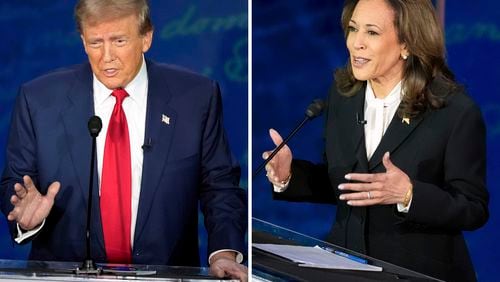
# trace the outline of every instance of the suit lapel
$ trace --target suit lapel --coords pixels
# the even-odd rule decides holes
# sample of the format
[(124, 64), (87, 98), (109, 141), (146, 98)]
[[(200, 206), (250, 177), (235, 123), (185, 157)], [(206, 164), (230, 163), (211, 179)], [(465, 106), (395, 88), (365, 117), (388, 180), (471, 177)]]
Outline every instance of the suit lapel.
[(351, 139), (344, 139), (349, 141), (348, 144), (344, 144), (341, 148), (346, 148), (350, 147), (351, 149), (342, 154), (346, 157), (355, 156), (358, 169), (359, 168), (368, 168), (368, 163), (366, 153), (364, 138), (365, 138), (364, 129), (364, 125), (359, 123), (359, 121), (363, 120), (364, 114), (365, 90), (366, 86), (360, 89), (353, 97), (347, 99), (346, 104), (341, 106), (339, 110), (348, 112), (338, 116), (348, 116), (347, 120), (340, 121), (340, 126), (345, 127), (340, 131), (344, 134), (351, 134)]
[(369, 162), (369, 170), (372, 170), (378, 165), (382, 162), (382, 158), (385, 152), (394, 152), (399, 146), (410, 134), (420, 123), (423, 119), (424, 114), (419, 116), (405, 121), (396, 113), (393, 118), (386, 132), (383, 136), (378, 146)]
[[(344, 98), (340, 101), (346, 101), (342, 103), (337, 108), (339, 112), (338, 116), (346, 117), (345, 119), (337, 121), (341, 129), (338, 134), (349, 134), (352, 138), (340, 138), (340, 142), (344, 142), (341, 147), (343, 159), (353, 159), (347, 163), (352, 163), (349, 172), (366, 172), (368, 168), (368, 162), (366, 154), (365, 141), (364, 124), (360, 121), (364, 121), (364, 113), (365, 95), (366, 83), (355, 95), (349, 98)], [(359, 252), (366, 252), (364, 232), (365, 228), (364, 219), (366, 216), (366, 207), (359, 207), (353, 208), (342, 201), (338, 204), (344, 207), (349, 215), (350, 220), (346, 221), (345, 226), (347, 233), (347, 238), (345, 238), (345, 246)]]
[(73, 164), (77, 178), (78, 178), (83, 198), (87, 203), (88, 199), (88, 177), (86, 177), (90, 166), (90, 158), (92, 142), (91, 137), (84, 134), (88, 132), (87, 123), (88, 119), (93, 115), (93, 100), (92, 77), (90, 68), (78, 70), (77, 77), (73, 85), (67, 93), (67, 102), (65, 107), (61, 114), (61, 118), (65, 129), (67, 141), (70, 151)]
[[(76, 177), (77, 177), (79, 186), (85, 208), (87, 207), (88, 199), (88, 190), (89, 186), (88, 179), (88, 175), (90, 163), (92, 140), (88, 132), (88, 128), (87, 123), (90, 117), (94, 115), (93, 90), (93, 77), (90, 65), (86, 64), (75, 72), (76, 77), (75, 81), (67, 93), (66, 105), (61, 113), (61, 117), (66, 134), (66, 142), (68, 145)], [(104, 249), (104, 245), (102, 233), (102, 227), (100, 218), (99, 191), (97, 165), (95, 164), (93, 185), (92, 225), (92, 242), (97, 242), (101, 252)], [(99, 255), (94, 252), (94, 256)]]
[(147, 61), (148, 73), (148, 88), (147, 111), (145, 137), (145, 143), (151, 141), (151, 146), (144, 151), (143, 167), (141, 189), (134, 240), (136, 243), (141, 236), (148, 218), (156, 190), (159, 188), (163, 169), (167, 161), (176, 124), (177, 113), (167, 105), (171, 94), (165, 78), (161, 76), (154, 63)]

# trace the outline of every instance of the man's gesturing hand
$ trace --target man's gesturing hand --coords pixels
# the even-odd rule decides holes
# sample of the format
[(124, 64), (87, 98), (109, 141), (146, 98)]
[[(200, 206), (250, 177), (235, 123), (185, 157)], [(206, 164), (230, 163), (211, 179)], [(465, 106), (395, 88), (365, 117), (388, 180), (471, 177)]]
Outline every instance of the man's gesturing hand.
[(8, 214), (8, 220), (17, 222), (22, 229), (27, 230), (31, 230), (40, 225), (50, 212), (54, 203), (54, 199), (60, 188), (60, 182), (53, 182), (49, 187), (46, 195), (44, 196), (40, 193), (29, 176), (24, 176), (23, 179), (24, 184), (16, 183), (14, 187), (16, 194), (11, 197), (10, 201), (14, 205), (14, 209)]

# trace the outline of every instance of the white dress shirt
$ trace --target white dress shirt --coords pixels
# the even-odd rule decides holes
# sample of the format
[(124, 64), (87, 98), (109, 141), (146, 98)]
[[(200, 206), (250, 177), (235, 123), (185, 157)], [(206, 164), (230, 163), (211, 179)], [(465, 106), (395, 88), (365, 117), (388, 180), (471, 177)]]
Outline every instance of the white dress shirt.
[(367, 81), (367, 85), (365, 93), (364, 119), (367, 122), (364, 127), (365, 133), (365, 139), (367, 158), (369, 161), (379, 144), (400, 104), (402, 95), (401, 90), (401, 81), (397, 84), (385, 98), (380, 99), (376, 97), (369, 81)]

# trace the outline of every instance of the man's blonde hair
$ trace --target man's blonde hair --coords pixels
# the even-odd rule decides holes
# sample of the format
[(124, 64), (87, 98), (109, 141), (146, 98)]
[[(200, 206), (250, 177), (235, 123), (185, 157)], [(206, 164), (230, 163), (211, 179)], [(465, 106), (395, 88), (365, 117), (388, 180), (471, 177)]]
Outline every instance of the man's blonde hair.
[(92, 25), (101, 21), (114, 19), (127, 16), (134, 14), (137, 15), (139, 22), (139, 34), (144, 35), (148, 32), (153, 30), (152, 20), (151, 22), (149, 5), (147, 0), (79, 0), (75, 8), (75, 17), (78, 30), (82, 35), (83, 31), (82, 27), (84, 22)]

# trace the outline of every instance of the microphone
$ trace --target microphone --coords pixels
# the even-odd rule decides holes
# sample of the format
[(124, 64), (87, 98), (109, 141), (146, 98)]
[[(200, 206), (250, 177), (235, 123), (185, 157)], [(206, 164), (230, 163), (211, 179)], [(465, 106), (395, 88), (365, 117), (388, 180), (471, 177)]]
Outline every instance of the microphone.
[(253, 176), (254, 179), (276, 154), (281, 150), (283, 146), (287, 144), (290, 139), (305, 125), (305, 123), (321, 115), (326, 105), (323, 100), (319, 99), (315, 99), (307, 108), (305, 112), (305, 117), (299, 125), (294, 128), (294, 129), (284, 140), (269, 156), (256, 170)]
[(320, 99), (314, 99), (312, 103), (310, 104), (306, 110), (305, 114), (308, 119), (308, 120), (313, 119), (321, 115), (325, 105), (324, 101)]
[(91, 136), (91, 137), (96, 138), (99, 134), (102, 128), (102, 123), (101, 119), (97, 116), (94, 116), (90, 118), (88, 122), (88, 129)]
[(365, 125), (367, 124), (367, 120), (366, 120), (358, 113), (356, 113), (356, 120), (359, 125)]
[(152, 148), (152, 138), (147, 138), (146, 142), (140, 147), (144, 150), (142, 151), (146, 151)]
[(78, 276), (78, 274), (100, 274), (102, 270), (101, 268), (96, 268), (96, 264), (94, 262), (91, 257), (90, 250), (91, 252), (90, 243), (90, 224), (91, 218), (93, 187), (94, 169), (94, 165), (96, 157), (96, 139), (100, 132), (102, 128), (102, 123), (101, 119), (97, 116), (92, 116), (88, 122), (88, 128), (90, 135), (92, 138), (92, 148), (90, 168), (89, 185), (88, 202), (87, 211), (86, 234), (86, 256), (81, 268), (76, 268), (75, 272)]

